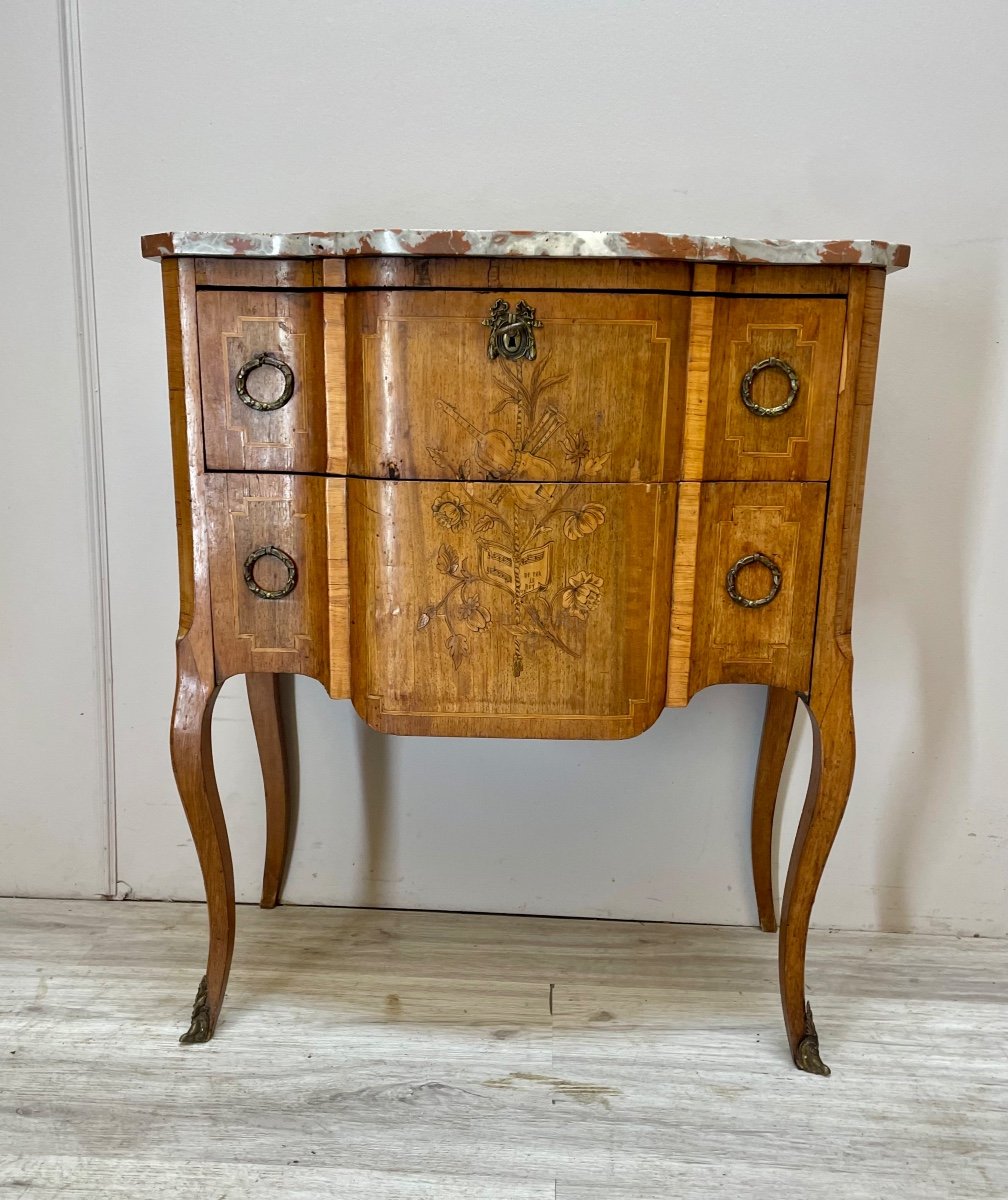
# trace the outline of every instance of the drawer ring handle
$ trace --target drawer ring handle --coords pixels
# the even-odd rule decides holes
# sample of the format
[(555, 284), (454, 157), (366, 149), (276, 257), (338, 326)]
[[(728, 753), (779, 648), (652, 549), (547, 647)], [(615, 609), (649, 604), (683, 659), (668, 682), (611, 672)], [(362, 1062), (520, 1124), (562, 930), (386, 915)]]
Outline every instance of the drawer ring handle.
[[(758, 608), (769, 604), (779, 593), (782, 582), (782, 571), (774, 561), (762, 553), (754, 553), (739, 559), (730, 569), (727, 574), (725, 584), (729, 596), (733, 602), (745, 608)], [(771, 576), (771, 586), (769, 592), (763, 597), (751, 599), (742, 595), (737, 588), (737, 579), (740, 571), (746, 567), (755, 563), (767, 568)]]
[[(294, 590), (298, 577), (297, 566), (291, 557), (276, 547), (271, 545), (259, 548), (250, 553), (244, 564), (244, 581), (249, 590), (257, 597), (268, 600), (276, 600), (284, 597)], [(287, 569), (287, 580), (279, 589), (273, 590), (264, 589), (255, 581), (253, 572), (256, 562), (265, 557), (274, 557)]]
[[(789, 364), (777, 357), (769, 357), (752, 366), (743, 378), (740, 389), (741, 398), (746, 407), (755, 414), (762, 417), (774, 417), (787, 411), (795, 402), (799, 394), (800, 382), (797, 374)], [(768, 369), (777, 369), (785, 375), (789, 382), (789, 394), (781, 404), (773, 407), (764, 407), (753, 401), (752, 392), (753, 383), (757, 374)]]
[[(235, 378), (235, 386), (238, 396), (245, 405), (256, 411), (276, 411), (288, 403), (294, 391), (294, 375), (289, 365), (274, 354), (267, 352), (261, 352), (250, 359), (239, 368)], [(252, 397), (247, 390), (247, 379), (252, 372), (263, 367), (271, 367), (281, 372), (284, 382), (280, 396), (272, 401), (259, 401)]]

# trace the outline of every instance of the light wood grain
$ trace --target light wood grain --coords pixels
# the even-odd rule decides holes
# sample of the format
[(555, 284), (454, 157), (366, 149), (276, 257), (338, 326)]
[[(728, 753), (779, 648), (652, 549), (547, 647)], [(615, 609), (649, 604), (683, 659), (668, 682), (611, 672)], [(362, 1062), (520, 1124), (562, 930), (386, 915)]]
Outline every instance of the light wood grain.
[[(850, 268), (845, 266), (761, 266), (723, 263), (719, 264), (698, 264), (695, 268), (694, 291), (710, 291), (724, 294), (747, 295), (804, 295), (808, 296), (845, 295), (849, 287)], [(698, 272), (704, 272), (702, 285), (697, 282)]]
[(755, 893), (760, 926), (766, 932), (775, 932), (777, 928), (774, 902), (772, 853), (778, 795), (785, 761), (793, 727), (798, 698), (796, 693), (783, 688), (769, 687), (753, 793), (751, 827), (751, 858)]
[(347, 412), (346, 313), (345, 295), (337, 292), (327, 292), (323, 298), (325, 398), (326, 420), (326, 473), (336, 475), (346, 475), (348, 468), (347, 445)]
[(326, 287), (341, 288), (347, 286), (347, 260), (342, 258), (324, 259), (322, 264), (323, 278), (323, 283)]
[(850, 629), (861, 508), (867, 463), (868, 437), (874, 391), (874, 375), (881, 318), (884, 273), (866, 270), (852, 271), (848, 303), (828, 509), (826, 513), (819, 605), (811, 694), (826, 702), (840, 678), (849, 671), (852, 660)]
[[(472, 1200), (473, 1195), (488, 1200), (555, 1200), (556, 1190), (551, 1182), (500, 1181), (479, 1168), (459, 1178), (449, 1178), (434, 1167), (427, 1173), (383, 1170), (379, 1167), (316, 1166), (317, 1150), (311, 1149), (285, 1163), (188, 1161), (166, 1157), (100, 1159), (87, 1156), (15, 1156), (0, 1154), (0, 1188), (20, 1188), (22, 1181), (30, 1181), (30, 1191), (11, 1194), (45, 1200), (171, 1200), (291, 1200), (331, 1200), (335, 1197), (369, 1197), (373, 1200)], [(362, 1152), (380, 1159), (376, 1147)]]
[[(715, 683), (763, 683), (805, 692), (809, 685), (826, 488), (823, 484), (707, 483), (700, 485), (699, 529), (696, 545), (689, 694)], [(782, 574), (778, 596), (763, 607), (745, 608), (730, 599), (726, 585), (728, 571), (739, 561), (758, 552), (776, 563)], [(737, 584), (741, 595), (752, 600), (768, 594), (771, 572), (756, 564), (744, 567)]]
[(204, 506), (204, 459), (195, 296), (192, 265), (186, 261), (168, 260), (162, 263), (162, 283), (167, 361), (168, 396), (174, 484), (179, 577), (180, 609), (178, 639), (190, 635), (198, 645), (197, 658), (202, 669), (212, 662), (211, 609), (207, 585), (208, 555), (206, 531), (202, 521)]
[(819, 983), (817, 1007), (832, 1029), (834, 1075), (828, 1082), (783, 1069), (789, 1054), (778, 1024), (773, 942), (754, 931), (641, 923), (345, 910), (239, 908), (240, 938), (228, 1002), (215, 1043), (190, 1050), (173, 1045), (188, 998), (187, 966), (200, 951), (205, 921), (202, 905), (0, 900), (0, 1044), (4, 1060), (0, 1117), (0, 1191), (11, 1196), (135, 1200), (263, 1200), (369, 1196), (381, 1200), (541, 1200), (666, 1200), (671, 1196), (876, 1200), (891, 1193), (919, 1200), (1001, 1200), (1008, 1191), (1008, 1063), (992, 1050), (1008, 1038), (1000, 941), (812, 931)]
[(690, 699), (690, 674), (693, 640), (693, 621), (697, 555), (699, 540), (700, 498), (701, 484), (687, 482), (679, 485), (674, 554), (671, 621), (667, 678), (666, 704), (670, 707), (684, 707)]
[(195, 265), (195, 280), (197, 287), (221, 288), (226, 287), (274, 289), (281, 288), (316, 288), (323, 284), (324, 263), (319, 260), (287, 259), (234, 259), (203, 257), (192, 260)]
[[(208, 469), (225, 470), (318, 472), (327, 469), (327, 401), (325, 380), (331, 357), (323, 343), (323, 297), (319, 291), (200, 290), (197, 297), (204, 432)], [(293, 391), (288, 401), (275, 411), (262, 411), (249, 407), (237, 394), (237, 377), (242, 366), (264, 351), (286, 364), (293, 374)], [(279, 368), (265, 365), (251, 371), (247, 378), (247, 391), (257, 402), (272, 403), (282, 398), (284, 381)]]
[(710, 388), (711, 356), (716, 300), (709, 296), (694, 296), (690, 302), (687, 375), (684, 411), (681, 477), (684, 481), (700, 480), (703, 476), (707, 427), (707, 412)]
[(853, 664), (850, 624), (854, 579), (884, 281), (884, 272), (852, 269), (848, 300), (843, 359), (828, 507), (826, 514), (818, 612), (810, 693), (807, 702), (813, 729), (813, 762), (808, 790), (791, 856), (782, 906), (779, 964), (783, 1008), (792, 1050), (798, 1062), (810, 1043), (818, 1057), (818, 1039), (810, 1030), (805, 993), (806, 933), (815, 896), (849, 796), (855, 761), (855, 733), (851, 699)]
[[(350, 474), (376, 478), (413, 479), (533, 480), (647, 482), (675, 479), (680, 455), (688, 298), (679, 296), (545, 292), (388, 290), (347, 294), (348, 425)], [(488, 358), (490, 310), (500, 300), (514, 313), (521, 302), (530, 305), (542, 327), (534, 329), (536, 359)]]
[[(862, 304), (860, 339), (855, 352), (854, 341), (857, 331), (857, 313), (852, 311), (844, 337), (851, 351), (845, 356), (841, 387), (840, 411), (844, 424), (834, 455), (833, 479), (843, 493), (839, 570), (836, 575), (836, 604), (833, 626), (839, 635), (849, 635), (852, 619), (858, 550), (880, 338), (885, 277), (884, 272), (863, 271), (857, 273), (860, 286), (855, 290)], [(831, 543), (836, 534), (831, 527), (827, 532)], [(853, 395), (850, 382), (854, 380)]]
[(350, 479), (348, 494), (350, 553), (353, 701), (362, 718), (384, 732), (435, 733), (471, 736), (630, 737), (656, 721), (664, 701), (674, 496), (673, 485), (556, 485), (532, 507), (519, 494), (526, 485), (427, 483)]
[(807, 794), (790, 859), (781, 908), (779, 940), (779, 973), (784, 1018), (795, 1063), (803, 1069), (828, 1074), (830, 1069), (821, 1063), (819, 1038), (805, 989), (806, 941), (814, 899), (849, 797), (855, 762), (855, 736), (851, 694), (852, 662), (848, 657), (828, 696), (818, 694), (807, 703), (813, 730), (813, 757)]
[(347, 522), (347, 479), (326, 479), (325, 484), (326, 510), (326, 534), (329, 667), (328, 691), (333, 699), (349, 698), (351, 694), (350, 673), (351, 656), (349, 548)]
[[(846, 307), (842, 299), (736, 297), (717, 299), (711, 344), (707, 423), (702, 472), (691, 477), (707, 480), (824, 480), (829, 479)], [(787, 363), (798, 377), (799, 391), (790, 409), (771, 417), (753, 413), (743, 402), (739, 389), (751, 367), (772, 357)], [(790, 381), (777, 368), (760, 371), (752, 380), (752, 402), (769, 409), (787, 402)]]
[(690, 264), (683, 262), (652, 260), (625, 260), (516, 258), (463, 258), (448, 256), (439, 257), (359, 257), (339, 261), (345, 264), (347, 286), (360, 288), (381, 287), (497, 289), (526, 289), (652, 290), (686, 292), (690, 290)]
[(169, 738), (173, 773), (198, 856), (207, 900), (209, 942), (200, 1025), (211, 1035), (224, 998), (235, 937), (235, 909), (233, 870), (227, 829), (214, 774), (211, 743), (212, 710), (219, 688), (214, 651), (214, 626), (210, 589), (211, 562), (210, 535), (204, 516), (207, 508), (210, 478), (205, 475), (194, 267), (191, 261), (166, 260), (162, 265), (180, 577), (180, 618), (176, 646), (176, 683)]
[[(206, 476), (206, 522), (210, 543), (210, 575), (215, 617), (214, 642), (218, 681), (246, 672), (285, 672), (305, 674), (329, 684), (327, 481), (320, 477), (275, 474), (213, 474)], [(263, 598), (251, 592), (244, 579), (244, 565), (250, 553), (270, 546), (292, 558), (297, 572), (294, 590), (278, 599)], [(264, 556), (253, 566), (253, 580), (265, 590), (280, 590), (288, 579), (288, 569), (274, 557)]]
[(251, 715), (263, 777), (266, 814), (266, 844), (261, 901), (261, 907), (271, 908), (277, 905), (288, 862), (291, 830), (291, 807), (287, 752), (280, 696), (280, 678), (278, 674), (247, 673), (245, 677)]

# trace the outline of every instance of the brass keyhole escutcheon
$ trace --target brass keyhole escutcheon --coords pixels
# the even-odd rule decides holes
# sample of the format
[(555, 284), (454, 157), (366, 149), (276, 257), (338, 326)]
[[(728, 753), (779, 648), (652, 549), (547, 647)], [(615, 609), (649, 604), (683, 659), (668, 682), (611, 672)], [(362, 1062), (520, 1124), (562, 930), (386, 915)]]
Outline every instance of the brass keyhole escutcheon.
[[(250, 359), (239, 368), (235, 378), (235, 389), (242, 403), (255, 411), (275, 411), (286, 405), (291, 398), (294, 388), (294, 375), (289, 365), (277, 356), (268, 352), (261, 352)], [(249, 376), (254, 372), (264, 368), (271, 368), (280, 372), (283, 379), (282, 390), (276, 399), (269, 401), (259, 400), (250, 395), (247, 385)]]
[(491, 360), (501, 357), (510, 360), (526, 359), (535, 360), (537, 352), (534, 329), (542, 327), (542, 321), (535, 319), (535, 309), (523, 301), (518, 301), (513, 314), (507, 301), (499, 298), (491, 308), (489, 317), (483, 320), (482, 324), (490, 329), (487, 353)]
[[(782, 582), (782, 570), (771, 558), (761, 553), (754, 553), (739, 559), (728, 571), (725, 583), (728, 594), (732, 601), (744, 608), (759, 608), (772, 602), (779, 593)], [(762, 566), (770, 572), (771, 584), (769, 591), (763, 597), (751, 598), (740, 593), (737, 585), (739, 573), (745, 568), (756, 564)]]

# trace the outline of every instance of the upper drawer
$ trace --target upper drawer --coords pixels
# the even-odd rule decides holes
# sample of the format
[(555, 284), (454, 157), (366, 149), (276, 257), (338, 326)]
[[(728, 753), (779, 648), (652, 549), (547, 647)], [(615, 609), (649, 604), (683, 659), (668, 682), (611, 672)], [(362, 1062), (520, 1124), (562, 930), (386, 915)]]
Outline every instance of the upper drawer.
[(680, 458), (689, 297), (652, 294), (598, 294), (562, 292), (396, 291), (355, 291), (347, 294), (347, 364), (348, 461), (351, 475), (405, 479), (532, 480), (550, 483), (581, 480), (650, 482), (675, 479)]
[(344, 333), (343, 296), (313, 291), (200, 290), (196, 296), (206, 464), (211, 469), (345, 473)]
[(689, 480), (826, 481), (829, 477), (843, 345), (846, 306), (843, 299), (706, 297), (694, 299), (687, 429), (682, 478)]

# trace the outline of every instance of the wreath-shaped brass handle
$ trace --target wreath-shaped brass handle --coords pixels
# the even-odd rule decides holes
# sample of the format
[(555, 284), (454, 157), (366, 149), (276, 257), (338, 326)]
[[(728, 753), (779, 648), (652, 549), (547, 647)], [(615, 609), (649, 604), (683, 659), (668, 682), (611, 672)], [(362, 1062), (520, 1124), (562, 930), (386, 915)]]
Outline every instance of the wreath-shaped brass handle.
[[(261, 352), (250, 359), (239, 368), (235, 378), (235, 386), (238, 396), (245, 405), (256, 411), (275, 411), (286, 405), (291, 398), (294, 388), (294, 378), (293, 371), (287, 363), (270, 352)], [(264, 367), (272, 367), (282, 373), (284, 384), (280, 396), (274, 401), (258, 401), (250, 395), (247, 389), (248, 376), (254, 371)]]
[[(243, 571), (245, 584), (252, 593), (261, 599), (274, 600), (282, 598), (294, 590), (298, 577), (297, 566), (291, 557), (276, 547), (271, 545), (255, 549), (245, 560)], [(287, 569), (287, 580), (279, 589), (269, 590), (262, 588), (255, 580), (253, 571), (256, 563), (264, 557), (274, 557)]]
[[(752, 366), (743, 378), (740, 388), (741, 399), (747, 408), (756, 415), (763, 417), (772, 417), (782, 414), (794, 404), (799, 394), (800, 382), (797, 374), (791, 366), (783, 360), (775, 357), (768, 357)], [(763, 407), (754, 401), (752, 395), (753, 382), (757, 374), (768, 369), (777, 369), (785, 375), (789, 382), (789, 393), (785, 401), (775, 407)]]
[[(774, 561), (762, 553), (754, 553), (739, 559), (729, 570), (726, 577), (726, 589), (731, 600), (744, 608), (757, 608), (769, 604), (779, 593), (782, 581), (782, 571)], [(763, 597), (751, 599), (742, 595), (737, 588), (737, 579), (741, 569), (754, 564), (758, 564), (766, 568), (771, 573), (771, 586), (769, 592)]]

